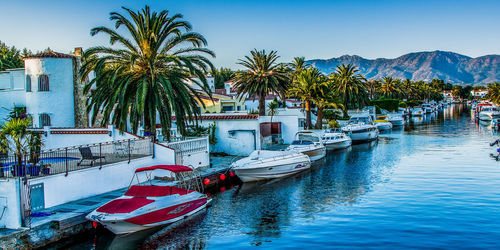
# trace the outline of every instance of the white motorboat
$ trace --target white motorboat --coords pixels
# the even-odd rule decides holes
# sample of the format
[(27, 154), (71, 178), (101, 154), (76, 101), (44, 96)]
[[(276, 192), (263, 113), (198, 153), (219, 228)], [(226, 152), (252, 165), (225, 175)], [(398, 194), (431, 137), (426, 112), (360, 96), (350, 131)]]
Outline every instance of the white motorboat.
[(411, 111), (412, 116), (422, 116), (426, 113), (425, 112), (422, 108), (416, 107), (414, 109), (413, 107), (412, 113)]
[(387, 120), (392, 123), (393, 126), (403, 126), (405, 125), (405, 121), (404, 117), (400, 114), (398, 113), (392, 113), (394, 114), (389, 114)]
[(310, 157), (310, 161), (316, 161), (325, 157), (326, 155), (326, 148), (323, 144), (320, 135), (312, 131), (311, 131), (303, 130), (305, 131), (300, 131), (295, 134), (295, 139), (286, 150), (292, 151), (296, 151), (304, 154)]
[(387, 120), (388, 118), (388, 116), (386, 115), (379, 115), (375, 121), (374, 120), (374, 125), (376, 126), (379, 131), (384, 131), (392, 129), (393, 127), (392, 123)]
[(479, 120), (486, 121), (490, 121), (495, 118), (500, 118), (500, 113), (496, 107), (490, 106), (483, 106), (481, 109), (481, 110), (478, 115)]
[(360, 114), (358, 115), (353, 115), (350, 119), (348, 125), (344, 126), (341, 130), (345, 133), (351, 138), (353, 142), (358, 142), (375, 140), (378, 138), (379, 130), (374, 126), (370, 114)]
[(352, 139), (343, 132), (340, 130), (332, 130), (328, 131), (325, 131), (322, 137), (322, 142), (326, 147), (328, 150), (332, 150), (348, 148), (352, 145)]
[(434, 111), (431, 105), (429, 104), (422, 104), (421, 106), (422, 110), (426, 113), (432, 113)]
[[(136, 170), (128, 190), (126, 191), (124, 195), (109, 202), (98, 208), (86, 216), (86, 219), (99, 223), (112, 232), (118, 234), (132, 233), (154, 227), (173, 223), (204, 209), (209, 201), (207, 195), (201, 193), (201, 186), (196, 182), (191, 181), (190, 178), (196, 177), (191, 168), (178, 165), (158, 165), (156, 166), (140, 168)], [(153, 179), (153, 171), (162, 170), (171, 171), (169, 178), (175, 179), (178, 186), (160, 185), (166, 183)], [(139, 175), (145, 175), (145, 182), (139, 182)], [(138, 181), (136, 185), (131, 185), (134, 180)], [(190, 188), (199, 188), (198, 192)]]
[(250, 155), (231, 164), (231, 168), (235, 171), (235, 174), (244, 182), (248, 182), (285, 177), (305, 170), (311, 168), (311, 160), (307, 155), (294, 151), (279, 151), (257, 150), (250, 154)]

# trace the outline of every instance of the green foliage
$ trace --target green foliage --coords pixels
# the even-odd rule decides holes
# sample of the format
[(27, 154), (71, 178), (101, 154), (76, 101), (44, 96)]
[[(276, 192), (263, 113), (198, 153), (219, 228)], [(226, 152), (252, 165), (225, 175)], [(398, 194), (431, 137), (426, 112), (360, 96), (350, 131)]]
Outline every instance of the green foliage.
[(328, 123), (328, 124), (331, 129), (340, 128), (340, 127), (339, 123), (335, 120), (330, 120)]
[(13, 46), (11, 47), (8, 46), (4, 43), (0, 41), (0, 71), (3, 71), (7, 69), (17, 68), (21, 68), (24, 67), (24, 63), (21, 58), (21, 54), (20, 51)]
[(499, 103), (500, 105), (500, 83), (498, 82), (496, 82), (492, 84), (488, 84), (488, 92), (486, 96), (486, 98), (490, 99), (493, 102), (498, 105)]
[(289, 86), (287, 74), (280, 64), (277, 63), (278, 56), (276, 51), (272, 51), (268, 53), (264, 50), (259, 51), (254, 49), (249, 56), (245, 56), (244, 60), (240, 59), (238, 64), (246, 68), (246, 71), (240, 71), (236, 73), (236, 81), (234, 86), (237, 90), (239, 97), (241, 97), (246, 94), (249, 96), (258, 97), (259, 99), (259, 115), (265, 115), (265, 98), (268, 93), (276, 93), (284, 96)]
[(230, 80), (234, 79), (236, 75), (235, 72), (228, 68), (225, 68), (221, 67), (220, 69), (216, 69), (214, 68), (211, 73), (214, 77), (214, 84), (216, 89), (221, 89), (225, 88), (225, 82)]
[(214, 122), (213, 124), (209, 125), (209, 143), (213, 145), (215, 145), (217, 143), (216, 132), (216, 123)]
[(407, 103), (403, 102), (399, 102), (399, 107), (403, 108), (407, 108), (408, 107)]
[(38, 162), (39, 157), (39, 153), (41, 149), (42, 145), (41, 137), (39, 133), (32, 131), (28, 129), (31, 125), (31, 119), (24, 119), (14, 118), (4, 124), (0, 128), (0, 152), (3, 153), (13, 152), (16, 156), (16, 160), (18, 163), (23, 162), (23, 156), (30, 153), (30, 161), (34, 163)]
[(172, 115), (176, 117), (177, 130), (184, 135), (188, 124), (194, 121), (200, 116), (199, 103), (204, 104), (201, 100), (201, 93), (194, 91), (188, 82), (194, 78), (198, 78), (197, 84), (210, 96), (210, 90), (205, 77), (213, 67), (207, 56), (214, 57), (214, 53), (205, 47), (208, 43), (201, 34), (191, 32), (192, 26), (180, 14), (170, 15), (167, 10), (159, 12), (151, 11), (148, 5), (142, 9), (135, 11), (122, 7), (128, 17), (117, 12), (110, 13), (110, 19), (115, 22), (114, 28), (96, 27), (91, 30), (91, 35), (103, 33), (109, 37), (110, 47), (98, 46), (90, 48), (83, 55), (83, 63), (80, 74), (82, 79), (87, 79), (91, 72), (95, 72), (96, 77), (84, 85), (84, 93), (90, 95), (87, 105), (88, 112), (92, 111), (92, 122), (95, 123), (100, 113), (103, 118), (99, 125), (114, 124), (121, 130), (131, 129), (135, 133), (142, 122), (144, 129), (155, 135), (157, 115), (162, 126), (162, 134), (170, 136), (169, 131), (172, 125)]
[(334, 120), (340, 119), (342, 116), (342, 112), (340, 110), (332, 109), (326, 109), (324, 110), (323, 111), (323, 117), (327, 120), (329, 121)]
[(192, 126), (186, 129), (186, 134), (185, 132), (184, 136), (189, 137), (200, 137), (209, 133), (209, 128), (198, 125), (194, 125), (196, 126)]
[(334, 92), (342, 98), (343, 102), (343, 106), (344, 116), (346, 116), (348, 108), (352, 108), (361, 107), (369, 101), (369, 95), (365, 77), (359, 73), (359, 69), (349, 63), (348, 65), (341, 65), (337, 66), (335, 72), (330, 75), (330, 79), (333, 83), (332, 85)]
[(15, 106), (10, 112), (9, 114), (9, 118), (12, 119), (17, 118), (24, 119), (28, 118), (27, 111), (25, 106)]
[(278, 112), (278, 103), (277, 101), (273, 101), (268, 104), (268, 115), (271, 116), (271, 123), (272, 121), (273, 116), (277, 114)]
[(381, 113), (381, 108), (379, 106), (375, 105), (376, 114), (381, 114), (382, 112)]
[(376, 100), (372, 100), (370, 101), (370, 105), (378, 107), (380, 109), (384, 109), (390, 111), (397, 111), (399, 107), (400, 101), (397, 99), (380, 99)]

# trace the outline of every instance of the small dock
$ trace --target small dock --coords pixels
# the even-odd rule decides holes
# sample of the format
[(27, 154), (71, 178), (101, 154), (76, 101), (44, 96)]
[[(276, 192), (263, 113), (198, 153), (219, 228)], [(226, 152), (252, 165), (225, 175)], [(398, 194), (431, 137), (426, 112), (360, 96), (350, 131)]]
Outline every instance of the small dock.
[[(120, 189), (86, 198), (77, 200), (45, 209), (32, 214), (29, 220), (31, 227), (19, 230), (0, 229), (0, 249), (28, 249), (42, 247), (73, 236), (86, 232), (93, 229), (92, 223), (86, 220), (85, 216), (92, 211), (113, 199), (119, 197), (125, 192), (127, 188)], [(200, 169), (201, 180), (206, 192), (214, 193), (218, 191), (217, 187), (240, 181), (229, 169), (230, 163), (235, 160), (234, 157), (211, 157), (211, 166), (209, 167)]]

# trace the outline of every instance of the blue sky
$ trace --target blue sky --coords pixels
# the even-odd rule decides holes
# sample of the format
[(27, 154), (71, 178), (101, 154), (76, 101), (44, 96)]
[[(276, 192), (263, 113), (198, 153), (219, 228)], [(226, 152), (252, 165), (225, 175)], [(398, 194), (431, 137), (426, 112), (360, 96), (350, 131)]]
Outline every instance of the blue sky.
[(173, 13), (181, 13), (194, 26), (194, 31), (202, 33), (208, 40), (210, 48), (216, 52), (215, 65), (236, 68), (236, 62), (254, 48), (272, 50), (278, 50), (282, 60), (287, 61), (296, 56), (304, 56), (308, 59), (337, 57), (346, 54), (354, 54), (373, 59), (381, 57), (393, 58), (409, 52), (437, 50), (453, 51), (474, 57), (490, 54), (500, 54), (500, 1), (480, 0), (470, 1), (454, 0), (378, 1), (374, 0), (314, 1), (275, 0), (261, 1), (234, 1), (215, 0), (193, 1), (186, 0), (178, 1), (163, 0), (155, 1), (99, 1), (95, 0), (79, 1), (28, 1), (0, 0), (0, 5), (3, 10), (0, 16), (0, 40), (20, 48), (26, 47), (36, 51), (49, 47), (55, 50), (67, 53), (75, 47), (88, 47), (96, 45), (105, 45), (107, 41), (104, 36), (91, 37), (89, 31), (93, 27), (102, 25), (112, 27), (109, 17), (109, 12), (119, 10), (121, 6), (137, 9), (147, 4), (156, 10), (168, 9)]

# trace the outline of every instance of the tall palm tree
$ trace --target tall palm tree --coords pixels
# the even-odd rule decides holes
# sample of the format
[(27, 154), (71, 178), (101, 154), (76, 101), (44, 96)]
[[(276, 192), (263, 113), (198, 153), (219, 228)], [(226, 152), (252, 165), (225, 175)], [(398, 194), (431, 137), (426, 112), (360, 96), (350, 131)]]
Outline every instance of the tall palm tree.
[(360, 106), (368, 101), (368, 95), (365, 77), (361, 74), (360, 74), (358, 69), (354, 66), (350, 64), (346, 65), (343, 64), (336, 67), (334, 74), (333, 72), (330, 77), (333, 83), (333, 88), (336, 93), (342, 97), (343, 101), (343, 107), (344, 117), (346, 117), (348, 108), (354, 106)]
[(500, 104), (500, 83), (494, 83), (492, 84), (488, 84), (488, 92), (486, 96), (486, 98), (487, 98), (496, 104)]
[(295, 78), (292, 87), (288, 90), (288, 95), (299, 98), (304, 101), (305, 105), (306, 117), (306, 129), (312, 129), (311, 112), (311, 107), (312, 103), (317, 96), (324, 95), (324, 92), (327, 87), (327, 80), (325, 76), (316, 68), (308, 68), (301, 71), (297, 74)]
[(369, 95), (370, 99), (374, 99), (379, 89), (380, 89), (381, 83), (379, 80), (375, 79), (371, 79), (366, 82), (367, 90), (369, 93)]
[(397, 79), (396, 79), (392, 77), (384, 77), (383, 80), (382, 84), (380, 88), (381, 89), (381, 93), (386, 97), (388, 97), (392, 98), (397, 92), (398, 83)]
[(315, 127), (315, 129), (322, 129), (323, 111), (326, 107), (330, 107), (338, 110), (339, 109), (343, 109), (343, 105), (340, 102), (338, 98), (332, 90), (331, 86), (327, 83), (326, 85), (322, 84), (323, 88), (323, 92), (317, 92), (315, 96), (314, 95), (313, 100), (317, 107), (317, 119)]
[(166, 9), (160, 12), (152, 11), (146, 6), (137, 12), (122, 7), (128, 17), (116, 12), (110, 12), (110, 19), (115, 22), (115, 28), (97, 27), (91, 30), (91, 36), (102, 33), (107, 34), (111, 47), (98, 46), (88, 49), (84, 54), (84, 63), (81, 69), (81, 77), (86, 80), (91, 71), (95, 72), (96, 77), (84, 86), (84, 91), (90, 95), (88, 103), (88, 110), (93, 112), (92, 122), (96, 123), (96, 117), (100, 114), (104, 115), (100, 125), (112, 123), (122, 130), (126, 130), (130, 126), (133, 132), (137, 131), (142, 122), (145, 130), (155, 136), (157, 115), (162, 126), (162, 134), (170, 135), (169, 131), (172, 125), (171, 118), (175, 114), (178, 131), (182, 134), (186, 132), (185, 128), (188, 122), (196, 121), (200, 113), (197, 104), (202, 103), (200, 94), (186, 83), (195, 78), (200, 80), (192, 80), (209, 94), (209, 89), (205, 76), (213, 67), (208, 57), (215, 57), (214, 53), (205, 47), (207, 43), (204, 37), (197, 33), (191, 32), (192, 27), (180, 14), (170, 15)]
[(301, 71), (305, 69), (310, 67), (310, 64), (306, 62), (305, 57), (295, 57), (291, 63), (289, 65), (293, 70), (296, 73)]
[(402, 96), (408, 100), (410, 100), (412, 97), (414, 93), (414, 86), (412, 81), (408, 78), (405, 79), (405, 80), (401, 82), (401, 84), (400, 88)]
[(237, 90), (239, 98), (245, 95), (256, 97), (258, 97), (259, 105), (259, 115), (265, 116), (265, 96), (271, 93), (275, 93), (284, 96), (289, 85), (287, 78), (286, 72), (283, 71), (282, 66), (276, 62), (279, 57), (276, 51), (272, 51), (268, 53), (264, 50), (259, 51), (254, 49), (249, 56), (245, 56), (244, 60), (240, 59), (238, 64), (244, 66), (246, 70), (237, 72), (234, 86)]

